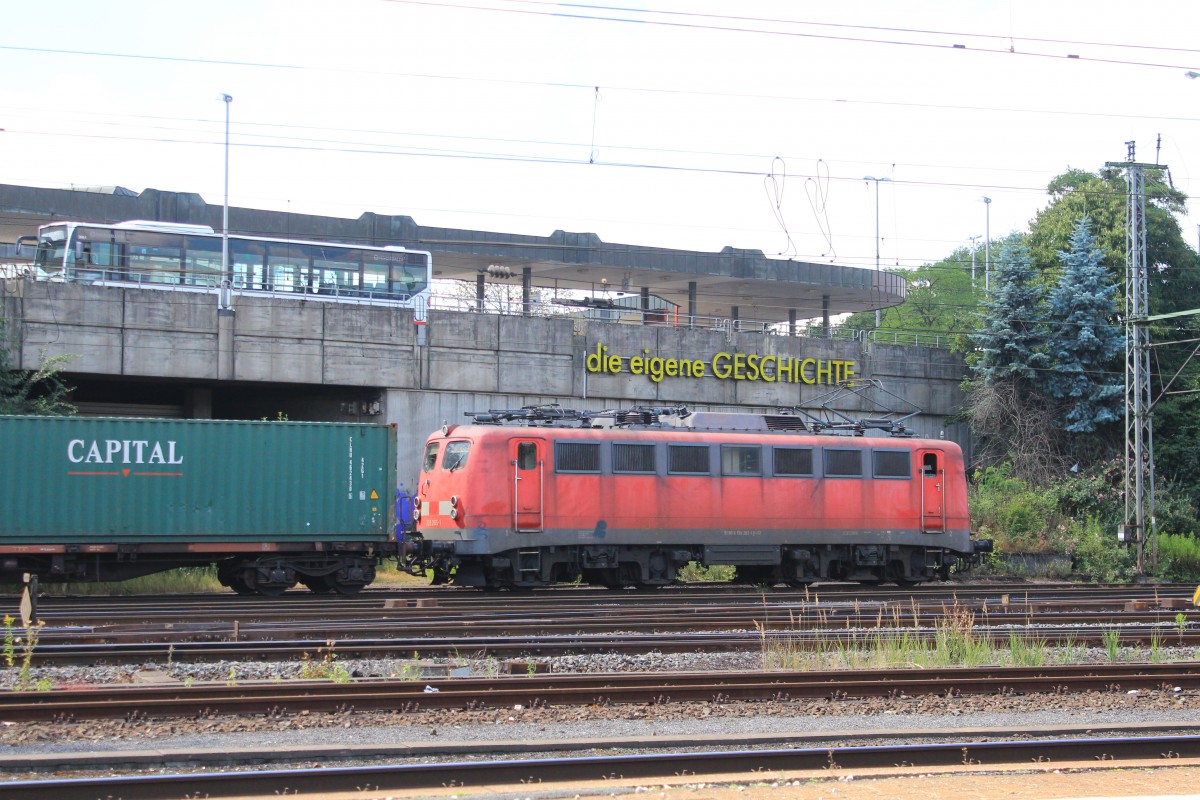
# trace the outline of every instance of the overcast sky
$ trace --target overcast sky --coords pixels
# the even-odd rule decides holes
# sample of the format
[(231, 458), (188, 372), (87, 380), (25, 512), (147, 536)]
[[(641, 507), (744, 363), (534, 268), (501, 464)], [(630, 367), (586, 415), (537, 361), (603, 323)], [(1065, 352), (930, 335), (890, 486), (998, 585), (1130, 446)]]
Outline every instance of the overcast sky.
[[(1138, 161), (1167, 163), (1176, 188), (1200, 196), (1200, 82), (1184, 75), (1200, 68), (1200, 4), (1191, 0), (1010, 0), (622, 2), (609, 5), (523, 1), (307, 0), (62, 0), (49, 4), (7, 3), (0, 49), (0, 182), (51, 187), (105, 185), (196, 192), (215, 205), (223, 200), (225, 93), (230, 94), (230, 205), (350, 217), (369, 211), (409, 215), (422, 225), (546, 235), (557, 229), (596, 232), (604, 241), (711, 251), (733, 245), (809, 261), (875, 268), (877, 244), (884, 269), (936, 261), (990, 229), (993, 240), (1025, 225), (1045, 203), (1047, 180), (1071, 167), (1094, 171), (1108, 161), (1125, 161), (1127, 141), (1136, 141)], [(1183, 234), (1195, 243), (1200, 206), (1193, 200)]]

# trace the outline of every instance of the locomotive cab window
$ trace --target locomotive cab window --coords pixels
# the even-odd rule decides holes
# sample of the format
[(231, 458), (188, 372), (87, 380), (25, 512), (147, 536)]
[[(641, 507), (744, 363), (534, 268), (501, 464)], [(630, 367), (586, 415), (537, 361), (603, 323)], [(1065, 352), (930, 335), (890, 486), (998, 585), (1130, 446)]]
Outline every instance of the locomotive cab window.
[(600, 445), (596, 443), (564, 442), (556, 442), (554, 446), (555, 466), (555, 472), (594, 473), (600, 473)]
[(426, 448), (424, 456), (422, 469), (427, 472), (433, 470), (436, 462), (440, 447), (440, 442), (430, 442)]
[(793, 476), (810, 477), (814, 475), (813, 448), (775, 447), (773, 451), (774, 463), (774, 475), (779, 476)]
[(863, 477), (862, 450), (856, 449), (828, 449), (824, 449), (824, 473), (826, 477)]
[(736, 475), (757, 476), (762, 474), (762, 467), (761, 446), (731, 445), (721, 445), (722, 475)]
[(709, 447), (705, 445), (668, 445), (668, 471), (672, 474), (682, 474), (705, 475), (710, 474)]
[(626, 444), (614, 443), (612, 447), (613, 465), (613, 473), (633, 473), (652, 474), (656, 472), (655, 445), (651, 444)]
[(463, 468), (466, 464), (471, 443), (466, 441), (454, 441), (447, 443), (442, 461), (442, 469), (446, 471), (452, 471)]
[(907, 450), (873, 450), (874, 463), (873, 476), (877, 478), (911, 478), (911, 453)]
[(936, 453), (929, 452), (924, 454), (923, 459), (922, 471), (924, 475), (930, 476), (934, 476), (938, 474), (938, 459)]

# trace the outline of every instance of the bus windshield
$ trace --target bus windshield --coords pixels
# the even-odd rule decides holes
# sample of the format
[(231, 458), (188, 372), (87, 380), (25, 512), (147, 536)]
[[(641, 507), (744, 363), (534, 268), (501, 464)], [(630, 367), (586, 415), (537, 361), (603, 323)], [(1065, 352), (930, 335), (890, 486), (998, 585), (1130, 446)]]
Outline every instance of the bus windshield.
[(55, 273), (61, 271), (64, 267), (67, 237), (67, 226), (48, 226), (42, 228), (39, 233), (39, 239), (35, 255), (35, 265), (46, 273)]

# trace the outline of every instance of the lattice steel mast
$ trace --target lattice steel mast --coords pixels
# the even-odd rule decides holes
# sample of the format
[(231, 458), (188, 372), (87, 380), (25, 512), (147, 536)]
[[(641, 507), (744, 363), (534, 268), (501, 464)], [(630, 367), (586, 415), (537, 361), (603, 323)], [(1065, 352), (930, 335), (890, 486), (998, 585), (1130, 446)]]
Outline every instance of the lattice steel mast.
[(1149, 332), (1147, 324), (1149, 292), (1147, 259), (1144, 170), (1148, 168), (1163, 169), (1164, 165), (1135, 163), (1135, 142), (1127, 142), (1127, 162), (1108, 162), (1106, 166), (1123, 168), (1127, 174), (1127, 212), (1125, 305), (1126, 357), (1125, 388), (1125, 468), (1124, 472), (1125, 516), (1119, 538), (1136, 544), (1136, 572), (1143, 575), (1145, 564), (1145, 543), (1149, 535), (1152, 542), (1152, 563), (1157, 563), (1157, 539), (1155, 527), (1153, 437), (1151, 414), (1151, 390), (1149, 352)]

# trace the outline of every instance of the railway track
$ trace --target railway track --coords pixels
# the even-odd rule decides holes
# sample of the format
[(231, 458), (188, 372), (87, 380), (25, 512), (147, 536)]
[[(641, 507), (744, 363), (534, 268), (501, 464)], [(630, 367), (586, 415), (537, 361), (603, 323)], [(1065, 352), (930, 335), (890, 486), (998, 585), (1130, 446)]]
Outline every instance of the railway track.
[(1191, 587), (1049, 587), (1014, 595), (1007, 586), (917, 595), (868, 600), (839, 586), (831, 593), (733, 591), (729, 588), (684, 587), (651, 594), (581, 590), (495, 595), (460, 590), (386, 593), (376, 598), (328, 599), (300, 596), (298, 604), (220, 596), (193, 598), (107, 598), (86, 603), (58, 598), (44, 604), (35, 661), (40, 665), (116, 664), (147, 661), (288, 660), (328, 647), (334, 639), (340, 657), (373, 658), (447, 657), (466, 653), (507, 658), (616, 651), (623, 653), (752, 650), (783, 642), (787, 647), (862, 646), (874, 634), (929, 640), (948, 625), (969, 625), (973, 635), (1003, 643), (1014, 637), (1049, 645), (1098, 646), (1115, 634), (1121, 646), (1200, 645), (1200, 612), (1187, 606)]
[[(664, 653), (758, 651), (775, 647), (799, 651), (808, 649), (869, 648), (875, 645), (871, 629), (809, 630), (805, 631), (665, 633), (518, 634), (487, 636), (465, 634), (424, 638), (390, 637), (383, 638), (234, 640), (233, 634), (209, 631), (199, 641), (159, 642), (136, 641), (91, 644), (47, 643), (44, 639), (36, 646), (31, 663), (41, 666), (203, 663), (226, 661), (294, 661), (323, 652), (336, 652), (339, 659), (372, 659), (485, 658), (514, 659), (601, 653)], [(1200, 646), (1200, 630), (1178, 631), (1172, 627), (1118, 626), (1111, 620), (1103, 626), (1039, 627), (1032, 630), (975, 628), (972, 635), (1004, 647), (1015, 637), (1023, 643), (1074, 648), (1107, 646), (1113, 633), (1119, 647)], [(903, 629), (895, 635), (908, 635), (913, 641), (933, 642), (939, 634), (935, 629)], [(346, 634), (345, 629), (330, 634)]]
[(1200, 663), (1164, 664), (880, 670), (865, 672), (796, 672), (595, 674), (407, 681), (382, 680), (347, 683), (301, 682), (190, 686), (116, 686), (43, 692), (0, 693), (0, 720), (7, 722), (40, 722), (114, 718), (130, 720), (207, 715), (265, 714), (274, 716), (304, 712), (341, 713), (374, 711), (409, 712), (437, 709), (527, 708), (682, 702), (721, 703), (813, 699), (843, 700), (872, 697), (1055, 694), (1094, 692), (1164, 691), (1171, 694), (1200, 691)]
[(252, 772), (204, 772), (7, 782), (2, 785), (7, 800), (83, 800), (119, 797), (125, 800), (155, 800), (178, 797), (236, 797), (323, 794), (345, 792), (361, 798), (377, 797), (383, 792), (422, 789), (455, 792), (474, 787), (514, 786), (526, 792), (552, 783), (594, 781), (611, 786), (626, 785), (631, 781), (693, 781), (713, 776), (752, 775), (761, 781), (873, 768), (896, 770), (978, 767), (1000, 768), (1015, 765), (1048, 767), (1115, 762), (1139, 766), (1172, 766), (1200, 756), (1200, 735), (1178, 734), (1001, 741), (959, 741), (888, 745), (746, 750), (733, 749), (585, 757), (561, 757), (306, 769), (257, 770)]

